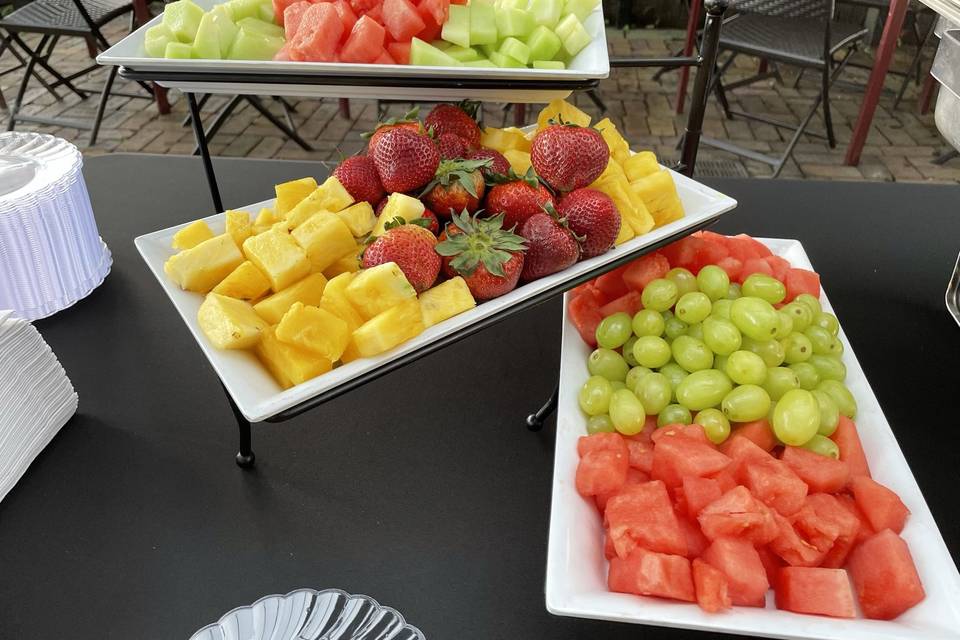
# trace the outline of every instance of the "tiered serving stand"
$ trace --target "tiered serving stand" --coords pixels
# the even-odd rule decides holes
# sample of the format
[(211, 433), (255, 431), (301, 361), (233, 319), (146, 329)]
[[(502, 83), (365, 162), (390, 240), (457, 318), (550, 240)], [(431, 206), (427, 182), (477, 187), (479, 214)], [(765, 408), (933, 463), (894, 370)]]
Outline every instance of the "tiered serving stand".
[[(250, 67), (229, 69), (209, 61), (197, 61), (196, 69), (166, 69), (150, 64), (141, 66), (131, 59), (121, 63), (116, 51), (131, 40), (143, 39), (142, 33), (157, 20), (149, 23), (97, 59), (103, 64), (120, 64), (120, 77), (182, 90), (187, 96), (193, 129), (209, 187), (215, 214), (224, 210), (195, 94), (229, 94), (311, 96), (336, 94), (338, 87), (343, 89), (342, 97), (362, 96), (415, 101), (444, 100), (463, 98), (485, 99), (495, 94), (507, 96), (510, 103), (543, 102), (545, 95), (563, 96), (597, 87), (600, 77), (579, 77), (575, 74), (545, 77), (537, 74), (480, 78), (469, 75), (453, 75), (429, 72), (389, 75), (345, 74), (342, 67), (334, 72), (285, 72), (258, 71)], [(560, 278), (552, 286), (478, 319), (460, 330), (444, 334), (412, 351), (391, 359), (379, 366), (265, 418), (265, 422), (283, 422), (318, 407), (324, 403), (522, 311), (526, 310), (675, 240), (707, 226), (717, 219), (715, 215), (618, 256), (590, 270)], [(716, 63), (720, 28), (729, 0), (705, 0), (706, 15), (700, 52), (697, 56), (654, 58), (632, 57), (609, 59), (609, 68), (653, 67), (666, 68), (695, 67), (697, 71), (685, 130), (680, 142), (680, 159), (674, 170), (689, 177), (693, 176), (707, 99)], [(256, 460), (252, 447), (251, 424), (224, 385), (224, 390), (239, 427), (239, 450), (235, 460), (241, 468), (251, 468)], [(557, 405), (556, 390), (544, 405), (525, 420), (530, 430), (539, 430)], [(283, 130), (283, 123), (263, 109), (263, 114)], [(605, 45), (601, 55), (606, 58)]]

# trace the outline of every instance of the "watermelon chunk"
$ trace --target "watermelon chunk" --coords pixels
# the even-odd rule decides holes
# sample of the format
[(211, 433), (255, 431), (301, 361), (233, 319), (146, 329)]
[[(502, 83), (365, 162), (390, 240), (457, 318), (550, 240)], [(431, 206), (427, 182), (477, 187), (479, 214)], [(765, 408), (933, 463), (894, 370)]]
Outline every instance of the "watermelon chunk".
[(739, 277), (739, 281), (742, 283), (749, 276), (755, 273), (771, 276), (773, 276), (773, 270), (769, 263), (763, 258), (751, 258), (744, 261)]
[(628, 449), (628, 458), (630, 467), (644, 472), (648, 474), (652, 471), (654, 448), (650, 442), (637, 439), (630, 438), (626, 440), (626, 445)]
[(623, 275), (634, 263), (629, 263), (597, 277), (593, 282), (596, 288), (600, 293), (602, 298), (601, 305), (625, 294), (630, 290), (624, 280)]
[(777, 608), (798, 613), (822, 615), (841, 618), (852, 618), (856, 616), (852, 591), (846, 572), (842, 569), (799, 567), (785, 567), (780, 570), (778, 578), (774, 585), (775, 591), (775, 600)]
[(650, 435), (652, 442), (657, 443), (662, 439), (676, 437), (684, 438), (705, 444), (714, 449), (716, 448), (708, 438), (702, 426), (696, 423), (688, 424), (676, 423), (678, 424), (670, 424), (653, 430)]
[(743, 263), (742, 261), (732, 256), (729, 256), (715, 263), (726, 272), (731, 282), (739, 281), (739, 277), (742, 269)]
[(788, 465), (777, 459), (771, 458), (765, 460), (758, 460), (746, 462), (740, 469), (740, 479), (755, 497), (784, 516), (790, 516), (800, 510), (807, 494), (807, 486)]
[(876, 534), (859, 545), (851, 554), (848, 566), (862, 611), (867, 618), (890, 620), (896, 617), (921, 601), (926, 596), (906, 542), (891, 530), (885, 530)]
[(386, 45), (387, 50), (396, 63), (404, 65), (409, 64), (410, 50), (410, 43), (403, 43), (391, 42)]
[(794, 528), (804, 539), (826, 555), (820, 565), (833, 568), (843, 566), (847, 556), (855, 543), (859, 526), (859, 519), (842, 505), (836, 497), (829, 494), (815, 493), (807, 496), (804, 506), (793, 518)]
[(651, 477), (662, 481), (669, 487), (676, 487), (682, 485), (684, 477), (691, 476), (703, 477), (714, 474), (724, 469), (732, 460), (711, 446), (686, 437), (664, 437), (655, 442)]
[(696, 270), (701, 252), (707, 243), (700, 237), (689, 236), (676, 241), (660, 250), (668, 260), (672, 267), (682, 267), (692, 271)]
[(282, 16), (282, 24), (285, 28), (285, 35), (288, 42), (294, 38), (300, 25), (304, 13), (310, 7), (312, 3), (303, 0), (298, 2), (294, 2), (288, 5), (282, 14), (276, 14)]
[(417, 6), (418, 10), (422, 15), (426, 13), (431, 16), (434, 22), (441, 25), (448, 19), (450, 0), (420, 0)]
[(625, 482), (628, 468), (626, 454), (605, 450), (587, 452), (580, 460), (577, 468), (575, 482), (577, 490), (583, 497), (589, 497), (603, 493), (611, 493), (621, 487)]
[(723, 495), (718, 481), (714, 479), (689, 476), (684, 478), (680, 490), (683, 496), (686, 514), (691, 518), (696, 518), (705, 507), (714, 502)]
[(605, 514), (606, 506), (610, 498), (622, 491), (624, 486), (642, 484), (650, 480), (648, 474), (633, 468), (628, 468), (625, 480), (622, 486), (611, 492), (599, 493), (594, 497), (596, 505), (601, 514)]
[(381, 49), (378, 56), (374, 61), (375, 64), (397, 64), (396, 62), (385, 49)]
[(600, 312), (603, 318), (618, 312), (625, 312), (632, 316), (636, 314), (642, 307), (641, 293), (634, 291), (629, 291), (628, 293), (607, 303), (600, 308)]
[(755, 258), (764, 258), (772, 253), (766, 246), (745, 234), (740, 234), (735, 236), (727, 237), (725, 243), (730, 255), (742, 262)]
[(276, 21), (280, 26), (284, 27), (286, 26), (285, 19), (285, 13), (287, 8), (293, 4), (297, 4), (298, 0), (272, 0), (272, 4)]
[(717, 539), (703, 552), (701, 559), (723, 573), (728, 583), (728, 591), (732, 604), (738, 605), (764, 607), (765, 595), (769, 585), (765, 569), (756, 550), (749, 542), (741, 539), (722, 537)]
[(722, 572), (698, 558), (692, 561), (692, 574), (698, 606), (708, 613), (716, 613), (730, 608), (732, 603), (728, 590), (728, 582), (726, 577)]
[(794, 299), (798, 294), (807, 293), (819, 299), (820, 295), (820, 279), (817, 273), (808, 270), (797, 268), (789, 268), (784, 279), (784, 284), (786, 288), (786, 297), (784, 301), (788, 302)]
[(773, 273), (773, 277), (774, 277), (782, 282), (785, 280), (787, 272), (791, 266), (788, 260), (775, 255), (770, 255), (765, 258)]
[[(751, 441), (763, 450), (768, 452), (773, 450), (777, 445), (777, 440), (767, 420), (762, 418), (761, 420), (745, 423), (736, 423), (732, 424), (731, 434), (723, 444), (727, 445), (734, 437), (739, 436), (743, 437)], [(722, 445), (720, 450), (724, 450)]]
[(838, 494), (837, 497), (840, 503), (852, 514), (858, 518), (860, 525), (855, 541), (855, 545), (877, 533), (872, 527), (862, 510), (858, 507), (854, 498), (848, 494)]
[(338, 14), (343, 25), (343, 32), (341, 36), (341, 42), (346, 41), (358, 19), (358, 17), (347, 0), (336, 0), (333, 4)]
[(851, 489), (857, 505), (870, 523), (873, 530), (878, 531), (889, 529), (896, 533), (900, 533), (910, 512), (895, 492), (864, 475), (851, 479)]
[(716, 264), (725, 258), (729, 257), (729, 253), (725, 246), (719, 243), (708, 240), (701, 244), (698, 249), (696, 257), (690, 270), (696, 275), (706, 265)]
[(738, 463), (744, 463), (754, 461), (762, 461), (772, 459), (772, 456), (765, 450), (756, 444), (745, 434), (738, 433), (728, 438), (721, 446), (720, 449), (723, 453)]
[(822, 551), (805, 540), (798, 534), (789, 520), (775, 512), (774, 517), (780, 533), (768, 545), (769, 550), (792, 566), (809, 567), (819, 566), (826, 554)]
[(756, 549), (763, 565), (767, 576), (768, 581), (771, 585), (775, 582), (780, 568), (784, 566), (782, 559), (770, 550), (769, 546), (758, 546)]
[(592, 451), (611, 451), (625, 456), (629, 455), (626, 441), (619, 433), (597, 433), (586, 436), (581, 436), (578, 440), (577, 448), (578, 456), (582, 457)]
[(302, 61), (331, 61), (335, 59), (336, 52), (343, 30), (343, 24), (333, 4), (329, 3), (313, 4), (304, 11), (299, 26), (293, 39), (288, 42), (291, 59)]
[(786, 446), (782, 455), (782, 461), (790, 467), (808, 486), (810, 491), (816, 493), (836, 493), (840, 491), (846, 486), (850, 476), (849, 465), (844, 461), (820, 455), (799, 447)]
[(574, 325), (584, 342), (593, 348), (597, 348), (596, 330), (603, 318), (598, 306), (592, 297), (581, 295), (570, 302), (568, 306), (568, 312), (571, 321)]
[(672, 507), (666, 488), (662, 482), (653, 481), (643, 484), (626, 486), (619, 494), (612, 497), (607, 503), (604, 514), (609, 526), (609, 531), (619, 558), (626, 559), (637, 546), (652, 551), (684, 556), (687, 552), (685, 538)]
[(409, 41), (426, 26), (416, 9), (408, 0), (384, 0), (382, 6), (383, 24), (389, 32), (393, 40), (402, 42)]
[(685, 537), (687, 552), (685, 556), (690, 559), (699, 557), (708, 546), (710, 542), (702, 532), (697, 522), (682, 516), (678, 516), (678, 521)]
[(653, 280), (664, 277), (670, 269), (670, 263), (665, 256), (655, 252), (643, 256), (632, 262), (622, 274), (622, 280), (628, 288), (636, 292), (641, 292)]
[(745, 487), (737, 486), (724, 494), (720, 498), (703, 508), (697, 518), (703, 532), (708, 539), (714, 540), (724, 537), (733, 537), (760, 545), (768, 543), (778, 535), (779, 531), (772, 512), (766, 505), (753, 497)]
[(682, 556), (657, 553), (639, 547), (627, 558), (611, 558), (608, 576), (608, 584), (610, 591), (668, 598), (690, 602), (696, 601), (690, 561)]
[(854, 422), (841, 413), (836, 431), (830, 436), (838, 446), (840, 454), (840, 459), (848, 464), (851, 478), (862, 475), (870, 476), (869, 466)]
[(365, 15), (357, 20), (340, 53), (341, 62), (356, 63), (373, 63), (383, 52), (383, 43), (386, 33), (384, 27)]

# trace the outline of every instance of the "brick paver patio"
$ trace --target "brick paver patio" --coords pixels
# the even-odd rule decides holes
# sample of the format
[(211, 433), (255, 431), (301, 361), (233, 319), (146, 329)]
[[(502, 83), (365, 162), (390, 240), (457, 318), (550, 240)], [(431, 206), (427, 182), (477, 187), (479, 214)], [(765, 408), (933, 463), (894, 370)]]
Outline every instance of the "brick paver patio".
[[(936, 130), (932, 113), (921, 117), (917, 112), (917, 89), (912, 83), (898, 109), (892, 109), (893, 94), (882, 97), (859, 167), (843, 166), (843, 156), (860, 104), (867, 72), (851, 68), (842, 78), (862, 86), (838, 86), (831, 94), (838, 146), (835, 150), (815, 138), (803, 138), (783, 177), (851, 180), (960, 182), (960, 160), (954, 159), (941, 167), (931, 162), (948, 148)], [(341, 117), (336, 100), (294, 100), (296, 129), (316, 150), (307, 153), (286, 138), (247, 104), (237, 109), (210, 144), (213, 154), (223, 156), (296, 159), (335, 159), (355, 152), (366, 143), (360, 134), (373, 128), (377, 119), (377, 104), (368, 100), (352, 100), (350, 119)], [(160, 117), (152, 102), (119, 96), (110, 99), (97, 145), (87, 148), (87, 131), (63, 127), (18, 125), (17, 130), (39, 130), (73, 140), (89, 155), (119, 152), (190, 154), (194, 146), (192, 130), (182, 125), (187, 103), (177, 91), (171, 92), (172, 113)], [(665, 158), (676, 156), (675, 145), (686, 118), (675, 114), (672, 106), (678, 74), (669, 72), (659, 81), (652, 80), (654, 69), (617, 69), (599, 86), (610, 116), (636, 148), (652, 148)], [(793, 90), (794, 69), (783, 69), (785, 83), (769, 81), (735, 91), (731, 98), (735, 107), (781, 119), (797, 120), (815, 96), (818, 79), (806, 78)], [(786, 133), (766, 124), (724, 119), (712, 98), (704, 127), (706, 136), (731, 140), (744, 147), (775, 154), (786, 146)], [(626, 34), (610, 29), (608, 38), (612, 55), (664, 55), (676, 48), (683, 34), (676, 31), (635, 30)], [(33, 82), (25, 100), (24, 113), (91, 121), (96, 105), (96, 96), (83, 101), (65, 92), (59, 103), (38, 84)], [(726, 161), (712, 170), (735, 175), (769, 176), (769, 166), (703, 147), (700, 159)], [(51, 60), (54, 67), (62, 71), (78, 70), (89, 63), (85, 43), (78, 39), (63, 40)], [(512, 123), (513, 117), (498, 104), (485, 105), (485, 123), (495, 126)], [(0, 85), (8, 102), (14, 102), (20, 71), (3, 76)], [(905, 69), (914, 49), (902, 46), (894, 66)], [(599, 118), (599, 111), (585, 95), (576, 97), (577, 105)], [(125, 26), (118, 20), (107, 32), (113, 43), (123, 37)], [(213, 97), (203, 110), (211, 118), (227, 98)], [(104, 75), (98, 70), (82, 84), (99, 91)], [(741, 58), (734, 73), (749, 74), (755, 62)], [(396, 116), (410, 107), (406, 104), (392, 104), (387, 112)], [(886, 85), (893, 92), (899, 87), (900, 77), (890, 75)], [(132, 83), (118, 81), (117, 88), (129, 92), (138, 88)], [(538, 108), (535, 104), (528, 112), (528, 121), (534, 121)], [(0, 65), (7, 68), (14, 60), (7, 54)], [(823, 124), (816, 118), (811, 131)], [(868, 54), (860, 54), (864, 62), (870, 62)]]

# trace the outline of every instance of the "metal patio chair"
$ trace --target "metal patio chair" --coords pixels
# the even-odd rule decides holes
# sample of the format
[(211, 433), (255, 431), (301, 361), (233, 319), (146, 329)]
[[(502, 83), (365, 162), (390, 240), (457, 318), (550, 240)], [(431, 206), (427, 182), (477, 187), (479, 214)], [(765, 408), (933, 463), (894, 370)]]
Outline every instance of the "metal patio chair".
[[(794, 131), (781, 157), (773, 157), (720, 140), (703, 138), (703, 143), (744, 157), (769, 164), (773, 167), (773, 177), (778, 176), (802, 135), (826, 139), (832, 149), (836, 145), (829, 100), (830, 87), (840, 74), (868, 30), (861, 26), (833, 21), (836, 0), (735, 0), (732, 5), (738, 14), (724, 22), (720, 37), (720, 50), (729, 52), (729, 57), (719, 66), (714, 79), (714, 91), (727, 119), (739, 117)], [(771, 77), (779, 77), (778, 63), (821, 72), (821, 89), (799, 126), (760, 115), (731, 109), (726, 92)], [(724, 83), (723, 75), (739, 55), (755, 56), (770, 62), (772, 69), (731, 83)], [(826, 133), (805, 131), (822, 103)], [(837, 54), (843, 54), (838, 61)]]

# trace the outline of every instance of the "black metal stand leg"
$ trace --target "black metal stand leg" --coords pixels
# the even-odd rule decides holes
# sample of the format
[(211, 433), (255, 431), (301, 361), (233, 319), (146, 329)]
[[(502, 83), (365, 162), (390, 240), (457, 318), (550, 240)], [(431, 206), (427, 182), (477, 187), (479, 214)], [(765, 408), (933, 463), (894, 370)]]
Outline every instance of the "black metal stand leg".
[(243, 96), (259, 113), (299, 146), (306, 151), (313, 151), (312, 147), (292, 128), (287, 126), (284, 122), (272, 114), (262, 103), (256, 96)]
[(589, 98), (601, 112), (601, 115), (606, 114), (608, 110), (606, 105), (601, 98), (597, 90), (588, 90), (586, 93)]
[[(203, 94), (200, 98), (198, 102), (198, 108), (202, 109), (211, 96), (213, 94)], [(182, 127), (186, 127), (190, 126), (191, 122), (191, 117), (189, 114), (182, 120), (181, 125)]]
[(111, 66), (108, 72), (108, 76), (103, 89), (96, 113), (88, 144), (92, 146), (96, 144), (104, 113), (107, 102), (110, 96), (111, 90), (118, 70), (118, 66)]
[(545, 420), (555, 411), (557, 406), (559, 393), (559, 384), (554, 390), (550, 397), (540, 409), (526, 418), (526, 422), (527, 426), (530, 431), (539, 431), (543, 428)]
[(252, 443), (251, 424), (242, 414), (225, 387), (223, 389), (229, 404), (237, 422), (239, 430), (239, 450), (235, 457), (236, 464), (240, 467), (246, 469), (252, 468), (255, 463), (255, 455), (252, 449)]
[[(229, 117), (234, 109), (239, 105), (244, 97), (238, 95), (232, 97), (221, 109), (215, 116), (209, 127), (206, 130), (205, 138), (208, 144), (212, 140)], [(194, 149), (193, 155), (200, 155), (200, 150), (199, 145)], [(192, 120), (192, 115), (188, 120)]]
[[(219, 213), (223, 211), (223, 206), (206, 139), (195, 94), (191, 93), (186, 93), (196, 141), (199, 148), (203, 165), (214, 206), (214, 213)], [(231, 404), (234, 409), (235, 413), (239, 414), (231, 398)], [(247, 430), (249, 444), (249, 424)], [(243, 429), (241, 425), (241, 434)]]

